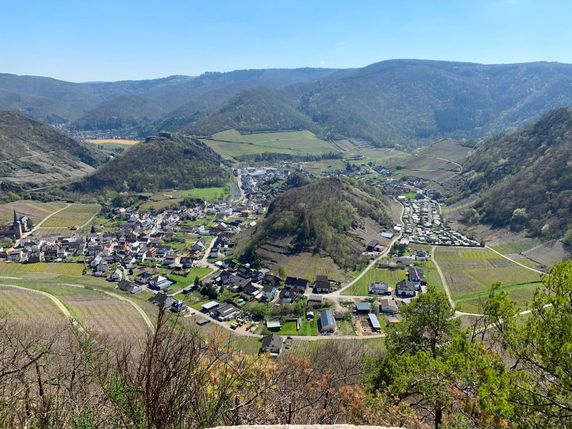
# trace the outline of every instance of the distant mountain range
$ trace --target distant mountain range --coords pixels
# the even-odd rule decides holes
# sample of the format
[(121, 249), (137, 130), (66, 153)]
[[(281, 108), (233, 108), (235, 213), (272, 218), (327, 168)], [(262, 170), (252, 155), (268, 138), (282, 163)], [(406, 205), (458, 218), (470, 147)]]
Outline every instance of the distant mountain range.
[(476, 193), (480, 195), (474, 210), (466, 213), (466, 221), (491, 223), (496, 226), (508, 226), (514, 229), (527, 229), (536, 235), (551, 237), (559, 237), (567, 233), (572, 234), (572, 109), (556, 109), (546, 114), (526, 129), (484, 141), (477, 148), (465, 162), (463, 166), (466, 183), (464, 191), (467, 195)]
[(64, 123), (75, 129), (100, 130), (132, 127), (144, 136), (163, 130), (177, 130), (197, 134), (209, 134), (231, 128), (244, 132), (271, 130), (309, 129), (326, 138), (350, 138), (367, 141), (379, 146), (415, 146), (441, 137), (476, 138), (493, 135), (524, 125), (552, 108), (572, 106), (572, 65), (546, 62), (499, 65), (417, 60), (391, 60), (356, 69), (294, 69), (244, 70), (225, 73), (207, 73), (197, 77), (175, 76), (155, 80), (88, 83), (69, 83), (48, 78), (0, 74), (0, 108), (22, 111), (44, 121)]
[(27, 117), (19, 113), (0, 111), (0, 191), (19, 190), (36, 187), (50, 183), (77, 178), (94, 171), (95, 167), (107, 160), (107, 156), (92, 147), (80, 143), (70, 138), (53, 127)]

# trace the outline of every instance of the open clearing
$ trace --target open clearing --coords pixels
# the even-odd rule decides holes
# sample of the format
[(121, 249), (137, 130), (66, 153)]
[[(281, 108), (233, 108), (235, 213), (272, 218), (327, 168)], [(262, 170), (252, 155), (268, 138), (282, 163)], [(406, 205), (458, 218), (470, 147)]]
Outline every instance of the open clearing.
[(13, 212), (15, 209), (19, 216), (26, 216), (30, 218), (34, 225), (49, 215), (66, 206), (66, 204), (61, 202), (52, 202), (46, 203), (28, 200), (19, 201), (2, 204), (0, 204), (0, 223), (11, 223), (13, 219)]
[(522, 304), (528, 301), (540, 280), (539, 274), (518, 265), (487, 249), (450, 248), (438, 247), (435, 252), (435, 258), (445, 277), (453, 298), (460, 310), (473, 311), (478, 308), (478, 304), (482, 298), (486, 297), (491, 285), (496, 282), (500, 282), (502, 287), (510, 291), (511, 298)]
[(296, 155), (319, 155), (334, 152), (339, 152), (336, 146), (322, 140), (309, 131), (272, 132), (266, 133), (247, 134), (243, 135), (235, 130), (227, 130), (213, 135), (210, 139), (204, 140), (204, 142), (219, 154), (234, 157), (265, 153), (278, 153)]

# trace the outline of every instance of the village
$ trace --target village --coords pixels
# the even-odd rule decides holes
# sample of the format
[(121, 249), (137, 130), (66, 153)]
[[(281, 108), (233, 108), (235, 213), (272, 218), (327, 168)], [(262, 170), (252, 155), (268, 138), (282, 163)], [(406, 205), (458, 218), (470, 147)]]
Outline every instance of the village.
[[(47, 262), (84, 264), (84, 274), (108, 280), (124, 294), (141, 296), (161, 309), (186, 317), (196, 314), (198, 326), (214, 323), (239, 334), (263, 336), (262, 350), (277, 354), (292, 336), (365, 337), (382, 336), (384, 326), (400, 322), (399, 306), (426, 290), (427, 282), (422, 268), (413, 264), (416, 260), (425, 261), (431, 257), (422, 250), (407, 256), (393, 255), (391, 246), (385, 247), (375, 240), (367, 244), (365, 250), (379, 258), (379, 267), (390, 270), (396, 268), (406, 271), (406, 276), (393, 284), (376, 278), (370, 283), (366, 294), (358, 296), (343, 295), (353, 282), (341, 284), (321, 274), (315, 278), (281, 277), (265, 268), (255, 269), (234, 259), (234, 236), (255, 226), (273, 198), (284, 189), (290, 170), (268, 167), (264, 168), (242, 168), (235, 171), (241, 196), (230, 200), (213, 203), (198, 200), (191, 204), (155, 211), (139, 211), (130, 207), (115, 208), (107, 215), (114, 223), (114, 228), (101, 228), (93, 225), (88, 233), (54, 237), (35, 237), (28, 227), (27, 219), (14, 214), (14, 228), (18, 228), (14, 249), (2, 249), (0, 257), (11, 263), (32, 263)], [(398, 196), (397, 200), (403, 204), (403, 225), (397, 223), (392, 231), (381, 231), (381, 237), (402, 245), (407, 242), (434, 243), (436, 239), (448, 245), (478, 245), (453, 231), (437, 232), (442, 223), (436, 204), (429, 199), (411, 200)]]

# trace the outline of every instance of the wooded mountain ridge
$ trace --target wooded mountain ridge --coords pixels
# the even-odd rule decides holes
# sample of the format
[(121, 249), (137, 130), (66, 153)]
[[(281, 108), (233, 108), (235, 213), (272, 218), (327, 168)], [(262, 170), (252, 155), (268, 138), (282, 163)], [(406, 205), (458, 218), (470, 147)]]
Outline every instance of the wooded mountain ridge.
[(557, 109), (547, 113), (535, 123), (523, 130), (487, 140), (481, 143), (464, 164), (464, 175), (466, 179), (464, 190), (465, 194), (481, 193), (474, 210), (466, 215), (466, 221), (482, 221), (498, 226), (509, 226), (515, 229), (527, 228), (535, 234), (551, 237), (559, 237), (572, 229), (572, 109)]
[(325, 252), (339, 266), (346, 269), (355, 267), (364, 245), (352, 232), (362, 224), (365, 218), (371, 219), (378, 224), (388, 226), (391, 222), (383, 197), (379, 195), (372, 195), (359, 187), (364, 185), (340, 178), (323, 178), (292, 188), (282, 193), (270, 204), (267, 215), (257, 227), (253, 237), (246, 249), (246, 258), (253, 260), (257, 258), (256, 251), (265, 241), (288, 239), (293, 253), (301, 251)]
[[(208, 73), (198, 77), (176, 76), (153, 80), (79, 84), (28, 76), (0, 75), (0, 108), (22, 110), (38, 119), (64, 123), (77, 129), (135, 128), (145, 136), (161, 130), (182, 130), (187, 132), (210, 133), (235, 127), (242, 132), (258, 131), (262, 129), (282, 130), (308, 128), (316, 131), (323, 137), (361, 139), (379, 146), (405, 146), (418, 145), (441, 137), (476, 138), (499, 133), (525, 124), (552, 108), (572, 106), (572, 65), (546, 62), (498, 65), (422, 60), (390, 60), (355, 69), (337, 70), (332, 69), (244, 70), (225, 73)], [(288, 107), (282, 116), (268, 115), (268, 110), (283, 108), (286, 99)]]

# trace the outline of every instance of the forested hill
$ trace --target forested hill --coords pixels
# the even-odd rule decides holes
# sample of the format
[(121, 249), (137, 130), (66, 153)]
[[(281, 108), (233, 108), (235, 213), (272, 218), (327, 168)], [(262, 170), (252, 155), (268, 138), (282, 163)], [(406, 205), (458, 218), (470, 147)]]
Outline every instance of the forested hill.
[[(300, 83), (279, 89), (282, 93), (295, 100), (297, 110), (312, 122), (312, 127), (320, 129), (322, 138), (353, 138), (365, 140), (379, 146), (414, 146), (427, 143), (443, 137), (462, 138), (476, 138), (499, 133), (520, 126), (554, 108), (572, 106), (572, 65), (555, 63), (537, 63), (498, 65), (417, 60), (394, 60), (380, 62), (363, 68), (339, 71), (313, 81)], [(174, 127), (189, 128), (194, 122), (200, 123), (203, 130), (220, 131), (234, 127), (240, 131), (249, 131), (249, 123), (243, 129), (232, 119), (239, 114), (242, 106), (229, 101), (221, 109), (225, 111), (225, 116), (203, 109), (200, 113), (187, 117), (187, 125), (181, 116)], [(273, 96), (268, 94), (269, 101), (262, 98), (250, 100), (249, 111), (253, 117), (262, 116)], [(283, 129), (284, 124), (278, 120), (273, 123), (274, 130)]]
[(336, 178), (328, 178), (318, 180), (302, 186), (290, 189), (279, 196), (271, 203), (266, 218), (257, 226), (255, 234), (248, 247), (246, 258), (256, 258), (256, 248), (266, 241), (288, 239), (294, 251), (318, 250), (326, 252), (342, 268), (354, 268), (364, 244), (351, 233), (354, 228), (358, 228), (367, 217), (382, 225), (389, 225), (391, 221), (384, 204), (381, 195), (372, 196), (367, 190), (358, 188), (359, 184)]
[[(39, 77), (0, 74), (0, 108), (22, 111), (41, 120), (62, 123), (76, 129), (136, 128), (143, 135), (160, 131), (194, 130), (214, 133), (234, 127), (240, 131), (294, 129), (302, 125), (311, 130), (320, 130), (321, 137), (362, 139), (379, 146), (418, 146), (442, 137), (461, 138), (481, 138), (523, 126), (551, 109), (572, 106), (572, 65), (546, 62), (495, 65), (423, 60), (389, 60), (361, 68), (341, 70), (304, 68), (288, 70), (284, 69), (241, 70), (224, 73), (206, 73), (198, 77), (179, 76), (139, 81), (74, 83)], [(273, 91), (256, 91), (259, 87)]]
[(283, 92), (266, 88), (256, 88), (244, 92), (234, 97), (223, 106), (207, 116), (193, 122), (183, 130), (187, 133), (198, 135), (211, 135), (230, 128), (248, 132), (255, 132), (281, 130), (308, 130), (319, 133), (319, 127), (303, 113), (296, 109), (296, 101)]
[(170, 113), (178, 111), (177, 116), (184, 114), (188, 116), (200, 109), (210, 109), (218, 106), (242, 91), (257, 87), (276, 88), (315, 80), (333, 73), (334, 69), (300, 68), (298, 69), (276, 69), (240, 70), (223, 73), (205, 73), (199, 76), (171, 76), (159, 79), (106, 82), (93, 82), (75, 83), (39, 76), (24, 76), (0, 73), (0, 109), (21, 111), (34, 118), (51, 123), (65, 123), (77, 129), (104, 129), (134, 125), (139, 126), (145, 122), (170, 117)]
[(95, 192), (107, 189), (122, 191), (145, 192), (156, 191), (164, 189), (187, 189), (199, 187), (222, 186), (228, 182), (231, 173), (222, 163), (221, 157), (200, 141), (195, 139), (176, 134), (163, 133), (158, 136), (148, 138), (145, 142), (135, 145), (98, 169), (94, 174), (87, 177), (74, 185), (75, 190), (86, 192)]
[(514, 228), (529, 228), (534, 234), (557, 237), (572, 229), (572, 109), (557, 109), (548, 113), (525, 130), (484, 141), (465, 162), (464, 168), (467, 181), (465, 192), (480, 192), (481, 196), (476, 207), (478, 220), (500, 226), (510, 226)]
[(106, 160), (107, 156), (93, 148), (78, 142), (52, 127), (27, 117), (17, 112), (0, 111), (0, 181), (6, 181), (23, 187), (27, 184), (39, 185), (85, 174)]

